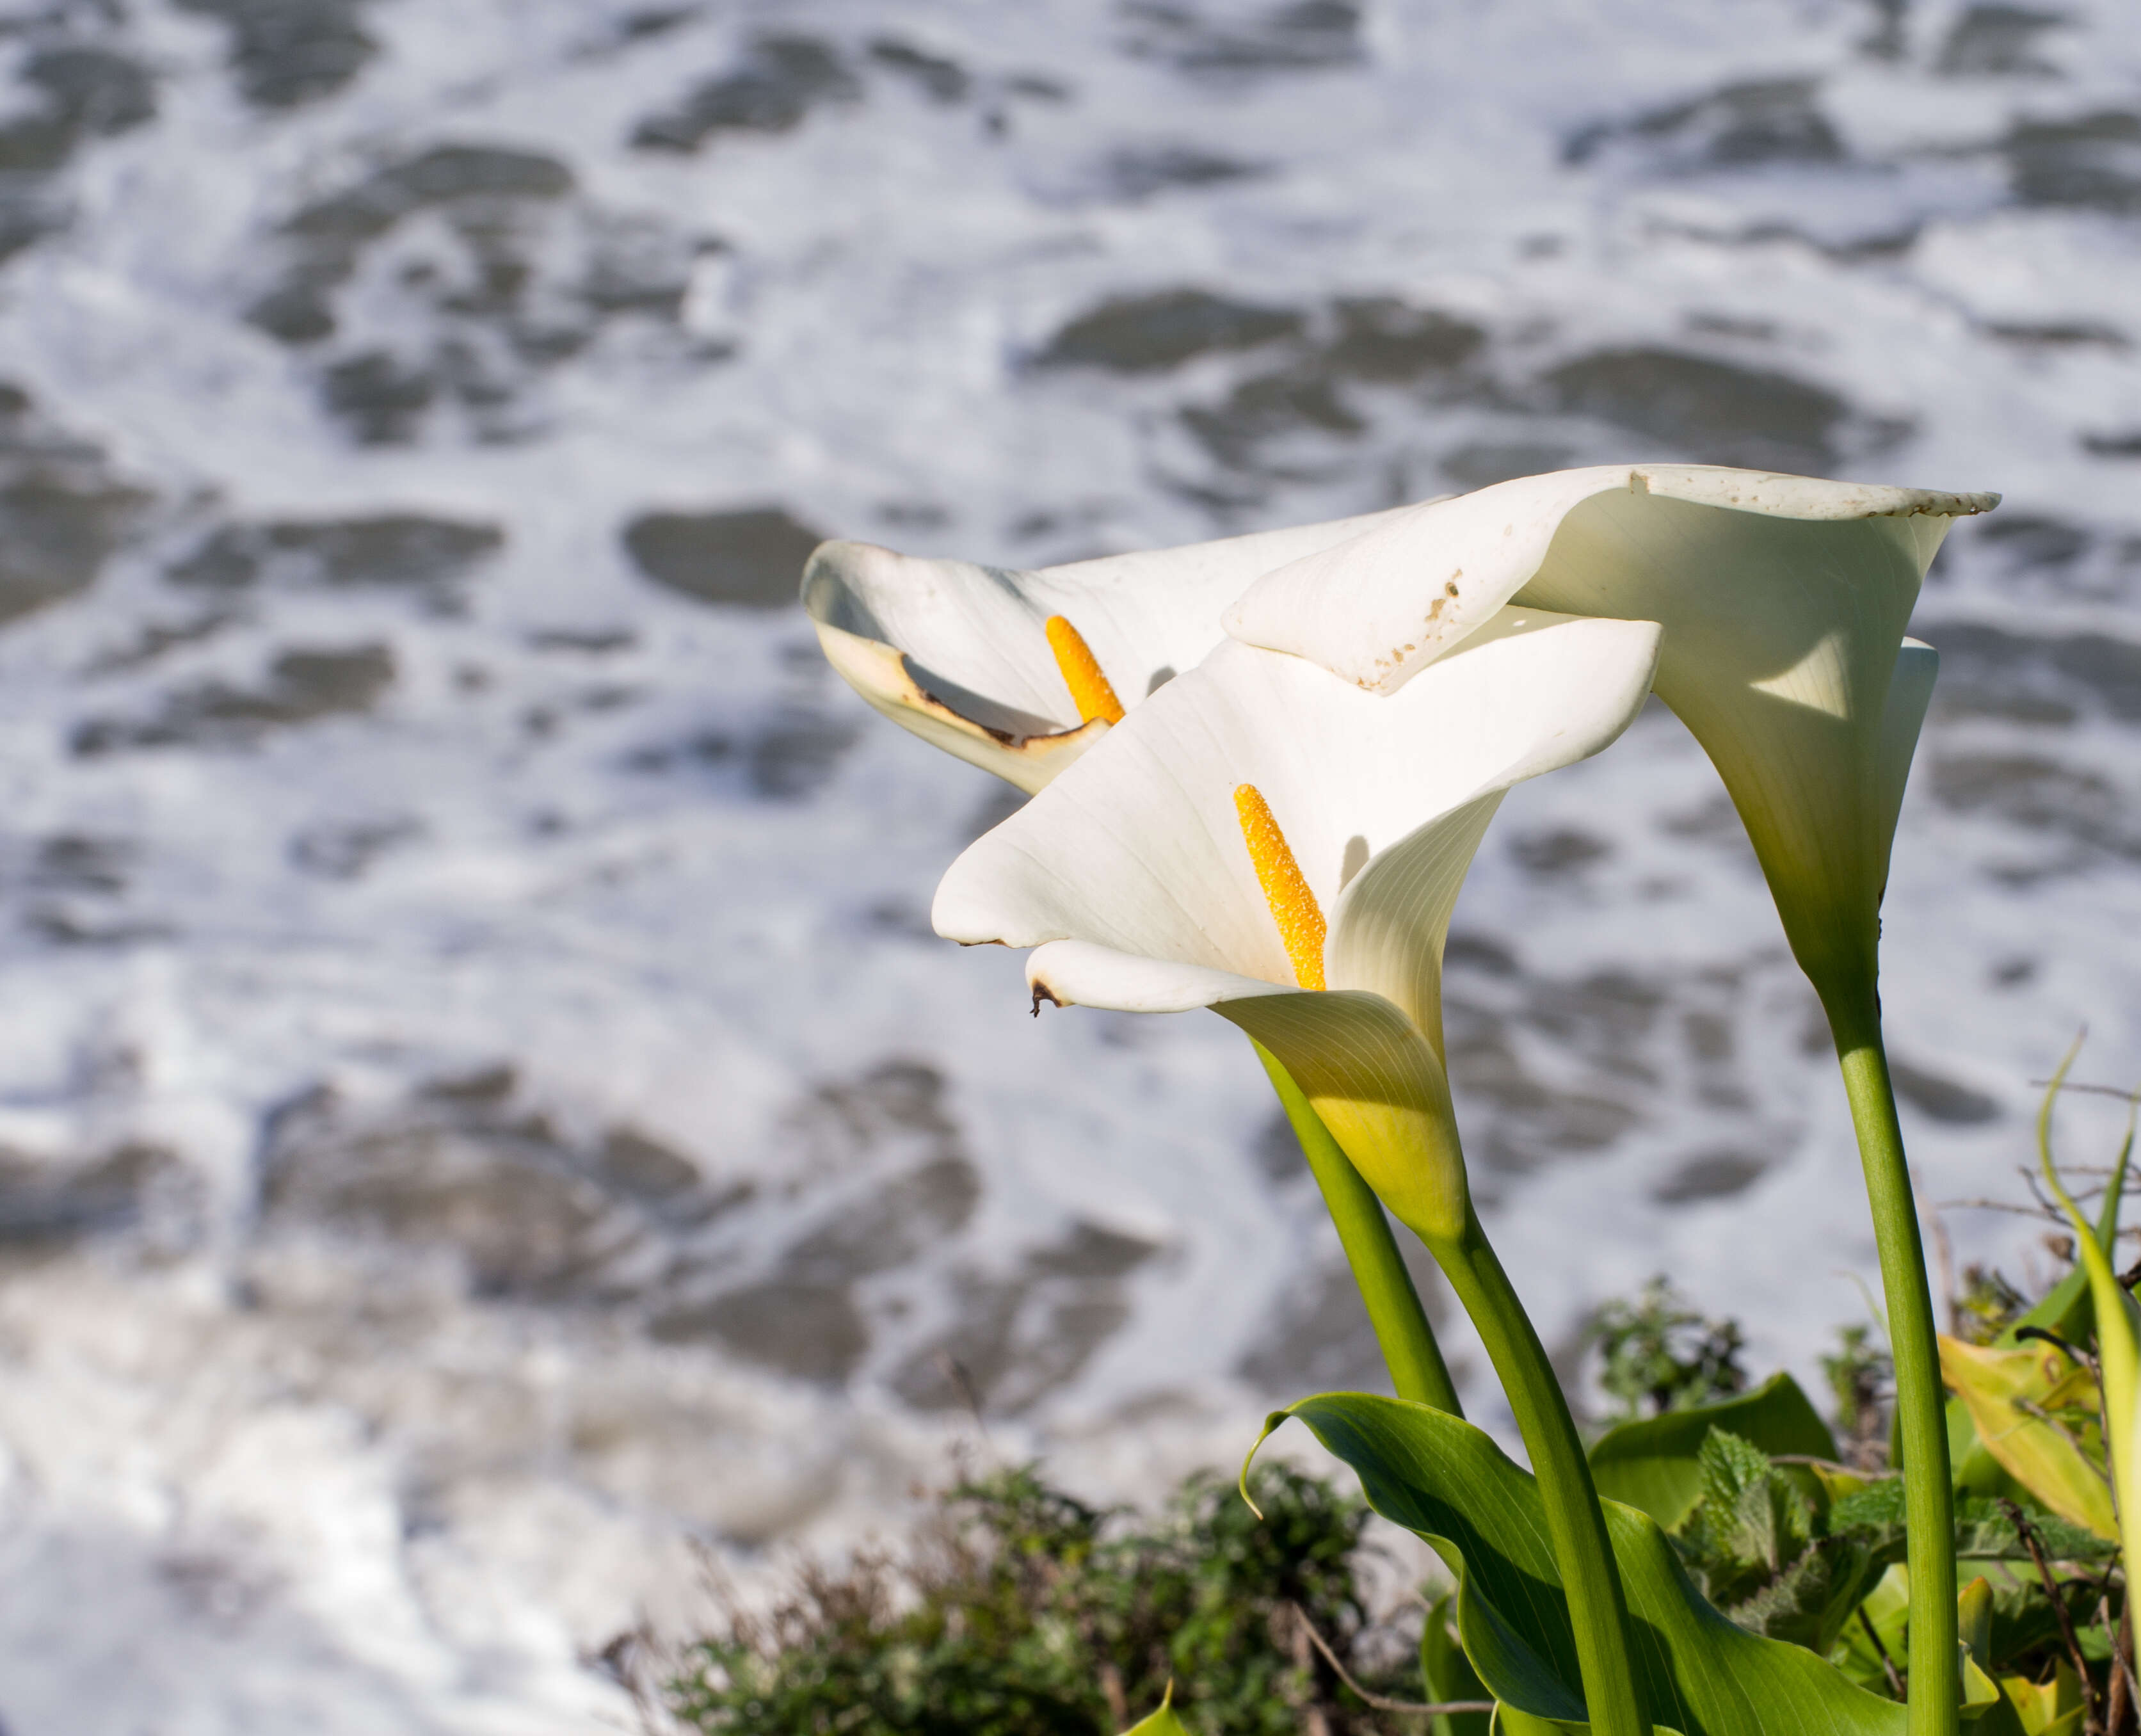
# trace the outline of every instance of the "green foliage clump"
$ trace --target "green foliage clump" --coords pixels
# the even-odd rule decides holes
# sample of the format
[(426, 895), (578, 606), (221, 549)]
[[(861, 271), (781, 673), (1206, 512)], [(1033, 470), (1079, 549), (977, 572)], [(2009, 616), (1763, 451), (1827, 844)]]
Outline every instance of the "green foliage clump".
[(1747, 1376), (1739, 1360), (1743, 1340), (1739, 1325), (1731, 1320), (1708, 1320), (1689, 1306), (1662, 1274), (1651, 1281), (1637, 1300), (1610, 1302), (1599, 1310), (1592, 1327), (1603, 1356), (1602, 1388), (1618, 1406), (1617, 1421), (1703, 1405), (1737, 1394), (1747, 1387)]
[(943, 1497), (933, 1523), (905, 1555), (864, 1556), (841, 1572), (806, 1569), (791, 1595), (766, 1616), (732, 1616), (726, 1631), (700, 1641), (668, 1692), (671, 1709), (687, 1729), (776, 1736), (1110, 1736), (1158, 1706), (1171, 1679), (1175, 1708), (1201, 1736), (1292, 1736), (1316, 1720), (1333, 1736), (1395, 1730), (1343, 1684), (1313, 1645), (1305, 1620), (1371, 1691), (1416, 1692), (1411, 1646), (1369, 1620), (1358, 1578), (1366, 1507), (1317, 1479), (1274, 1464), (1259, 1468), (1253, 1487), (1262, 1518), (1228, 1486), (1206, 1476), (1191, 1480), (1162, 1517), (1142, 1524), (1085, 1506), (1021, 1468), (963, 1483)]

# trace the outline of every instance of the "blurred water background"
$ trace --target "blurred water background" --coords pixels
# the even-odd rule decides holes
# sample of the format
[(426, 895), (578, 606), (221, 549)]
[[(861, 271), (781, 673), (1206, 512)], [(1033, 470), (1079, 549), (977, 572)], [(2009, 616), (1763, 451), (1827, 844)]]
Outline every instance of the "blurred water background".
[[(2036, 1078), (2086, 1020), (2092, 1078), (2141, 1067), (2141, 13), (2124, 0), (2020, 6), (1937, 0), (10, 0), (0, 32), (0, 1718), (8, 1733), (554, 1732), (628, 1721), (603, 1652), (636, 1623), (689, 1619), (703, 1549), (747, 1579), (789, 1546), (893, 1528), (961, 1438), (1114, 1499), (1239, 1454), (1268, 1402), (1379, 1377), (1332, 1239), (1240, 1036), (1218, 1020), (1026, 1013), (1016, 957), (934, 942), (924, 912), (942, 865), (1007, 808), (1003, 789), (869, 716), (822, 666), (792, 595), (803, 555), (825, 534), (1023, 566), (1366, 509), (1568, 464), (1672, 456), (2008, 495), (1951, 539), (1918, 613), (1945, 670), (1907, 808), (1888, 913), (1888, 1015), (1927, 1198), (2013, 1193)], [(1479, 1193), (1543, 1329), (1573, 1368), (1587, 1311), (1661, 1268), (1803, 1376), (1876, 1269), (1833, 1064), (1729, 805), (1679, 725), (1654, 711), (1609, 755), (1511, 799), (1459, 907), (1449, 988), (1453, 1064)], [(2044, 1265), (2027, 1221), (1955, 1210), (1956, 1257)], [(1479, 1414), (1504, 1430), (1466, 1332), (1448, 1330)], [(2072, 1155), (2099, 1156), (2109, 1129), (2082, 1107)]]

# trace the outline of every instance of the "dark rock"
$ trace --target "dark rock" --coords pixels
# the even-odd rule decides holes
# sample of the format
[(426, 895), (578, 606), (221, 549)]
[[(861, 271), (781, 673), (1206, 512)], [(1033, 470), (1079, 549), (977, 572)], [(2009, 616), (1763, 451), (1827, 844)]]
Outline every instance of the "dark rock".
[(667, 1205), (692, 1193), (701, 1183), (700, 1170), (694, 1163), (663, 1143), (631, 1127), (617, 1127), (606, 1132), (596, 1157), (597, 1173), (612, 1189), (655, 1207)]
[(183, 10), (217, 18), (229, 30), (229, 66), (244, 98), (256, 106), (272, 110), (294, 107), (333, 93), (348, 84), (378, 51), (378, 45), (362, 27), (369, 0), (177, 0)]
[(2095, 456), (2125, 459), (2141, 458), (2141, 428), (2134, 430), (2113, 433), (2094, 432), (2084, 434), (2079, 443), (2086, 451)]
[(796, 601), (803, 567), (823, 535), (780, 508), (763, 507), (720, 512), (647, 514), (631, 521), (623, 532), (624, 546), (641, 573), (655, 583), (702, 602), (765, 608), (790, 606)]
[(2109, 780), (2094, 772), (2075, 769), (2038, 755), (1981, 753), (1940, 755), (1932, 763), (1931, 790), (1935, 799), (1953, 811), (1995, 819), (2045, 842), (2069, 846), (2069, 854), (2040, 859), (2021, 876), (2078, 866), (2104, 855), (2141, 861), (2141, 837), (2129, 822), (2126, 800)]
[(1080, 1222), (1055, 1242), (1030, 1251), (1016, 1272), (1005, 1275), (964, 1274), (953, 1286), (955, 1320), (950, 1330), (912, 1355), (892, 1378), (893, 1389), (919, 1410), (937, 1411), (963, 1408), (971, 1399), (994, 1414), (1016, 1414), (1075, 1378), (1098, 1350), (1129, 1319), (1123, 1280), (1159, 1251), (1151, 1243)]
[(1367, 383), (1406, 385), (1460, 368), (1482, 351), (1488, 337), (1484, 330), (1471, 322), (1432, 309), (1420, 309), (1393, 298), (1341, 298), (1332, 304), (1339, 333), (1323, 352), (1323, 361), (1336, 373)]
[(2014, 195), (2023, 204), (2093, 209), (2124, 216), (2141, 213), (2141, 112), (2104, 109), (2068, 120), (2018, 120), (2004, 145)]
[(756, 38), (736, 68), (696, 85), (674, 109), (642, 120), (630, 139), (636, 149), (688, 154), (696, 150), (709, 137), (723, 131), (785, 132), (800, 125), (812, 110), (829, 104), (852, 101), (861, 93), (859, 82), (834, 47), (815, 37), (779, 34)]
[(1032, 360), (1036, 367), (1090, 366), (1126, 374), (1163, 371), (1203, 354), (1240, 351), (1300, 336), (1305, 326), (1302, 316), (1296, 311), (1232, 301), (1201, 290), (1181, 289), (1144, 296), (1110, 299), (1063, 326)]
[(1825, 163), (1840, 160), (1845, 154), (1840, 140), (1818, 105), (1818, 84), (1804, 78), (1740, 82), (1627, 120), (1587, 127), (1572, 137), (1564, 150), (1564, 160), (1574, 165), (1588, 160), (1611, 144), (1632, 144), (1663, 170), (1681, 172), (1755, 166), (1774, 163)]
[(1115, 150), (1106, 159), (1102, 176), (1110, 197), (1134, 203), (1175, 187), (1197, 188), (1262, 178), (1274, 172), (1271, 165), (1242, 160), (1182, 144)]
[(32, 463), (0, 484), (0, 623), (20, 617), (86, 589), (140, 519), (150, 497), (140, 491), (107, 479), (86, 465), (49, 467)]
[(100, 1158), (71, 1164), (41, 1162), (0, 1148), (0, 1250), (17, 1252), (56, 1249), (91, 1237), (134, 1228), (147, 1217), (198, 1211), (199, 1183), (171, 1153), (153, 1146), (128, 1143)]
[(1898, 1096), (1934, 1121), (1952, 1125), (1981, 1124), (1998, 1119), (2001, 1111), (1996, 1100), (1937, 1074), (1891, 1057), (1890, 1071)]
[(2141, 646), (2096, 633), (2034, 635), (2012, 632), (1976, 622), (1937, 625), (1923, 630), (1942, 655), (1942, 676), (1934, 702), (1942, 716), (1991, 716), (2040, 724), (2070, 722), (2086, 709), (2126, 724), (2141, 722)]
[(148, 72), (137, 62), (104, 48), (80, 46), (44, 49), (30, 56), (19, 75), (38, 95), (38, 106), (33, 112), (0, 125), (0, 174), (43, 175), (62, 168), (85, 139), (115, 135), (147, 122), (155, 115), (155, 87)]
[(1237, 470), (1254, 470), (1264, 465), (1263, 447), (1297, 434), (1315, 433), (1351, 438), (1365, 431), (1366, 424), (1343, 401), (1331, 380), (1312, 369), (1302, 368), (1243, 381), (1215, 406), (1191, 406), (1181, 413), (1184, 425), (1218, 462)]
[(1547, 831), (1521, 834), (1512, 839), (1509, 853), (1528, 872), (1545, 878), (1577, 872), (1612, 854), (1612, 847), (1608, 842), (1573, 828), (1557, 828)]
[(2064, 14), (2002, 4), (1974, 4), (1955, 22), (1937, 59), (1935, 71), (1948, 76), (2052, 76), (2058, 68), (2038, 58), (2033, 51), (2040, 36), (2069, 22)]
[(1819, 475), (1834, 467), (1839, 432), (1849, 411), (1845, 401), (1830, 391), (1784, 375), (1660, 348), (1603, 351), (1562, 365), (1544, 377), (1548, 389), (1562, 411), (1596, 418), (1680, 448), (1705, 462)]
[(736, 1291), (709, 1301), (660, 1312), (649, 1324), (649, 1334), (658, 1342), (677, 1344), (716, 1342), (746, 1360), (797, 1379), (829, 1384), (842, 1384), (853, 1375), (869, 1347), (869, 1330), (854, 1300), (844, 1288), (775, 1278)]
[(322, 399), (328, 411), (347, 425), (357, 444), (373, 446), (406, 444), (415, 438), (423, 417), (440, 393), (440, 381), (435, 375), (408, 366), (386, 351), (369, 351), (331, 366), (322, 376)]
[(873, 39), (868, 47), (870, 57), (875, 64), (911, 81), (932, 100), (945, 106), (957, 103), (969, 93), (972, 81), (969, 73), (956, 61), (929, 53), (898, 38), (881, 37)]
[(504, 544), (504, 534), (498, 525), (408, 514), (388, 514), (346, 519), (289, 519), (231, 524), (219, 528), (165, 574), (176, 585), (217, 590), (243, 589), (260, 583), (334, 588), (377, 586), (443, 593)]
[(2088, 550), (2091, 539), (2088, 531), (2065, 521), (2030, 514), (2001, 514), (1988, 520), (1978, 532), (1975, 540), (1981, 546), (1999, 551), (2013, 570), (2071, 564)]
[(1187, 0), (1125, 0), (1120, 8), (1125, 24), (1123, 47), (1134, 57), (1164, 61), (1185, 75), (1208, 81), (1230, 82), (1262, 76), (1328, 70), (1356, 65), (1363, 59), (1359, 0), (1290, 0), (1239, 20), (1214, 21)]
[(1698, 1154), (1684, 1161), (1666, 1178), (1651, 1189), (1651, 1198), (1661, 1205), (1686, 1204), (1733, 1197), (1752, 1185), (1769, 1167), (1765, 1159), (1755, 1154), (1726, 1149)]
[(140, 720), (106, 719), (87, 720), (75, 730), (71, 746), (78, 755), (92, 756), (120, 750), (186, 745), (241, 745), (272, 729), (369, 711), (393, 683), (396, 671), (391, 652), (385, 645), (375, 643), (341, 649), (292, 648), (274, 658), (266, 686), (248, 691), (214, 681), (173, 695), (156, 716)]

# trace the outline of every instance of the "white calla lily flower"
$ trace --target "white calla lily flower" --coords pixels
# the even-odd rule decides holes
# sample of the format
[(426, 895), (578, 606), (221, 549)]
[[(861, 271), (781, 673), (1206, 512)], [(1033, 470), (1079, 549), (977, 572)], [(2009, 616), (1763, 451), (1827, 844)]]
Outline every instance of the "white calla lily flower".
[(1027, 571), (913, 557), (860, 542), (827, 542), (813, 553), (802, 581), (802, 600), (829, 661), (873, 707), (925, 740), (1032, 793), (1070, 763), (1119, 717), (1179, 671), (1196, 666), (1223, 639), (1220, 614), (1258, 575), (1359, 535), (1396, 514), (1385, 513)]
[(1394, 695), (1509, 602), (1591, 617), (1658, 621), (1665, 629), (1656, 691), (1695, 733), (1721, 775), (1755, 843), (1796, 955), (1824, 996), (1872, 984), (1878, 912), (1904, 782), (1937, 666), (1935, 653), (1903, 635), (1925, 572), (1954, 517), (1990, 510), (1998, 495), (1936, 493), (1705, 466), (1597, 466), (1519, 479), (1405, 511), (1258, 579), (1227, 613), (1228, 631), (1243, 642), (1310, 658), (1371, 691)]
[(938, 933), (962, 942), (1033, 947), (1027, 976), (1038, 999), (1142, 1012), (1213, 1007), (1278, 1056), (1363, 1176), (1400, 1218), (1430, 1239), (1459, 1235), (1469, 1207), (1445, 1073), (1440, 1007), (1441, 951), (1459, 884), (1501, 794), (1514, 783), (1597, 753), (1624, 730), (1647, 695), (1659, 647), (1656, 626), (1509, 608), (1390, 700), (1364, 693), (1305, 660), (1231, 643), (1161, 689), (1095, 750), (965, 852), (943, 877), (932, 915)]

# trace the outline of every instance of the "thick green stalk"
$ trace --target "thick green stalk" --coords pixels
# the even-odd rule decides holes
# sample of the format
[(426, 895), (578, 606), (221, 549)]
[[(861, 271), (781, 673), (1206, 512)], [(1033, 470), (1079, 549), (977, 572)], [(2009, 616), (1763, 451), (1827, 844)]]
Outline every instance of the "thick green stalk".
[(1333, 1139), (1306, 1096), (1276, 1057), (1253, 1040), (1325, 1200), (1364, 1302), (1397, 1395), (1461, 1417), (1461, 1405), (1433, 1330), (1379, 1199)]
[(1568, 1597), (1591, 1729), (1596, 1736), (1651, 1736), (1635, 1682), (1626, 1601), (1597, 1497), (1570, 1412), (1547, 1354), (1469, 1202), (1464, 1229), (1457, 1237), (1427, 1242), (1477, 1328), (1512, 1406), (1537, 1478), (1554, 1555)]
[(1917, 1216), (1881, 1031), (1878, 998), (1870, 984), (1824, 998), (1854, 1121), (1877, 1240), (1896, 1382), (1896, 1416), (1903, 1464), (1909, 1580), (1909, 1736), (1957, 1736), (1961, 1699), (1952, 1488), (1933, 1307)]

